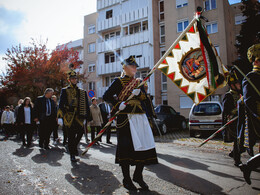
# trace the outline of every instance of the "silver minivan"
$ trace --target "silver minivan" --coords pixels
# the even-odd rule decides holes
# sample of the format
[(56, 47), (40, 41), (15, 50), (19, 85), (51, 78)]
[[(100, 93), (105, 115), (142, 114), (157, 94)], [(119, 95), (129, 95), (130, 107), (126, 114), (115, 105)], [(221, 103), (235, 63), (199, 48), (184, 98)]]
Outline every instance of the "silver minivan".
[(212, 131), (212, 133), (220, 128), (222, 124), (222, 113), (223, 111), (221, 103), (217, 101), (208, 101), (204, 102), (201, 102), (201, 103), (197, 105), (193, 105), (190, 111), (189, 118), (189, 128), (190, 136), (192, 137), (201, 135), (204, 132)]

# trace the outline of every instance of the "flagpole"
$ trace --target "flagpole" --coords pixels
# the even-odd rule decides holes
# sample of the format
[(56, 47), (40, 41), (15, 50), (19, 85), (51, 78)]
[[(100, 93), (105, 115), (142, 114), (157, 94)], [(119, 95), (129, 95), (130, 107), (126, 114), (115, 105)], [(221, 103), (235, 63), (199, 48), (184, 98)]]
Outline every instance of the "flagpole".
[(244, 74), (242, 70), (235, 65), (234, 66), (242, 75), (249, 83), (254, 89), (256, 93), (260, 96), (260, 92), (259, 91), (249, 78)]
[(223, 126), (215, 132), (209, 137), (199, 145), (199, 147), (203, 146), (203, 145), (216, 136), (216, 134), (220, 132), (226, 128), (227, 126), (233, 122), (238, 119), (238, 116), (235, 117), (228, 122)]
[[(179, 42), (183, 37), (184, 34), (187, 33), (194, 24), (198, 19), (200, 16), (201, 12), (196, 12), (196, 14), (193, 19), (190, 23), (186, 28), (179, 36), (174, 42), (160, 59), (154, 66), (153, 68), (138, 86), (137, 88), (141, 88), (141, 86), (145, 84), (150, 77), (155, 71), (158, 67), (169, 54), (172, 50)], [(82, 153), (81, 155), (82, 155), (86, 154), (90, 147), (97, 141), (98, 141), (98, 138), (101, 137), (107, 128), (112, 122), (120, 112), (120, 110), (118, 110), (109, 120), (109, 121), (102, 129), (95, 138), (86, 148)], [(132, 93), (125, 102), (125, 105), (129, 104), (128, 103), (134, 96)]]

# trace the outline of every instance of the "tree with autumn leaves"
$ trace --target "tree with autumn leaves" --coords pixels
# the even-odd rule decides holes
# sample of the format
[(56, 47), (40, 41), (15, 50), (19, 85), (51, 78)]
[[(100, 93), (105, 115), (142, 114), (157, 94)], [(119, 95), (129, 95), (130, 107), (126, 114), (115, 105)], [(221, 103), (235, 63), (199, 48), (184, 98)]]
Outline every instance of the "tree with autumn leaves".
[(67, 81), (66, 73), (69, 69), (68, 68), (69, 63), (73, 63), (75, 68), (77, 68), (83, 63), (79, 59), (78, 52), (72, 49), (68, 49), (66, 45), (59, 46), (50, 53), (46, 46), (46, 43), (39, 43), (33, 40), (28, 47), (22, 47), (21, 45), (8, 49), (3, 59), (7, 62), (7, 66), (8, 66), (6, 75), (2, 77), (1, 81), (3, 86), (6, 93), (12, 94), (20, 98), (28, 96), (35, 100), (36, 97), (43, 94), (45, 89), (49, 87), (53, 88), (58, 95), (61, 89), (61, 88), (65, 86)]

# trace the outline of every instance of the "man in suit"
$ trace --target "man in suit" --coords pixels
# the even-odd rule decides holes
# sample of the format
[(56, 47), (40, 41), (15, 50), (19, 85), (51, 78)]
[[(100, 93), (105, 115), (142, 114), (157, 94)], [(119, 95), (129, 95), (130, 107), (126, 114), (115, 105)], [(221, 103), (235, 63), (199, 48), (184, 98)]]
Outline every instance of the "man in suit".
[[(104, 101), (103, 102), (99, 104), (99, 106), (100, 108), (103, 121), (102, 128), (106, 125), (109, 120), (110, 117), (111, 105), (109, 104)], [(111, 125), (109, 125), (106, 131), (106, 141), (108, 144), (112, 144), (111, 140), (110, 142), (111, 134)]]
[(78, 88), (77, 84), (78, 82), (77, 74), (73, 69), (73, 64), (70, 65), (71, 70), (68, 73), (68, 78), (69, 84), (67, 87), (63, 88), (61, 92), (59, 104), (58, 115), (62, 117), (64, 122), (64, 125), (68, 133), (68, 147), (70, 155), (71, 162), (77, 162), (76, 156), (78, 155), (77, 147), (84, 133), (84, 120), (90, 121), (90, 113), (88, 100), (87, 95), (85, 90)]
[(56, 119), (57, 113), (54, 102), (51, 98), (53, 94), (54, 90), (51, 88), (47, 88), (45, 91), (43, 96), (39, 96), (35, 102), (34, 113), (35, 122), (40, 122), (39, 131), (39, 144), (40, 148), (42, 148), (49, 149), (49, 145), (50, 137), (51, 133), (55, 127), (57, 122), (57, 117)]

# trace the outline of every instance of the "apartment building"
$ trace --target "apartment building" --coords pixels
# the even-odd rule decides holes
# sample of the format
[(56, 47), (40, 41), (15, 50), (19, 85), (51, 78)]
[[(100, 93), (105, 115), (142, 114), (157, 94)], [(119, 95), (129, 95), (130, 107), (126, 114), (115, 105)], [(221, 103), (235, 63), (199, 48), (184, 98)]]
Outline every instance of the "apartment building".
[[(122, 66), (121, 64), (122, 60), (132, 55), (136, 56), (136, 60), (140, 67), (138, 68), (137, 77), (144, 78), (152, 67), (154, 66), (154, 52), (153, 19), (153, 6), (152, 8), (153, 0), (97, 0), (97, 10), (98, 14), (97, 23), (97, 33), (99, 37), (97, 40), (97, 75), (102, 79), (97, 82), (97, 96), (101, 97), (114, 78), (120, 76), (122, 70)], [(148, 91), (151, 95), (155, 96), (155, 80), (153, 75), (148, 82)]]
[(100, 78), (97, 74), (97, 52), (96, 47), (97, 43), (98, 35), (96, 31), (96, 23), (98, 15), (98, 13), (96, 12), (91, 14), (84, 16), (84, 37), (83, 41), (84, 53), (84, 62), (83, 66), (84, 68), (85, 78), (84, 89), (88, 91), (89, 90), (94, 90), (96, 94), (97, 90), (97, 83), (99, 82)]
[[(208, 22), (203, 21), (212, 42), (216, 48), (221, 58), (223, 64), (227, 65), (231, 65), (236, 58), (236, 50), (234, 46), (235, 42), (235, 33), (234, 28), (235, 20), (233, 9), (227, 0), (160, 0), (158, 5), (159, 15), (163, 14), (163, 20), (160, 24), (160, 43), (165, 42), (165, 44), (160, 44), (160, 51), (162, 53), (169, 48), (174, 41), (187, 26), (194, 16), (197, 7), (199, 6), (205, 9), (203, 14), (208, 20)], [(187, 118), (193, 102), (169, 79), (162, 75), (161, 80), (161, 89), (162, 103), (172, 106), (178, 112), (179, 112)], [(219, 89), (207, 99), (210, 100), (214, 100), (221, 101), (223, 95), (227, 89), (225, 86), (225, 88)]]
[[(137, 77), (144, 78), (151, 69), (193, 18), (197, 7), (199, 6), (205, 9), (203, 15), (209, 20), (204, 22), (212, 42), (215, 46), (222, 60), (222, 63), (230, 66), (237, 56), (235, 46), (235, 37), (239, 32), (239, 23), (243, 22), (243, 16), (241, 20), (241, 12), (239, 3), (231, 6), (227, 0), (127, 0), (97, 0), (97, 12), (89, 15), (85, 16), (84, 31), (84, 66), (87, 71), (87, 85), (85, 89), (94, 89), (98, 98), (102, 97), (104, 93), (115, 77), (120, 76), (122, 70), (121, 61), (131, 55), (135, 55), (137, 63), (141, 66), (138, 69)], [(154, 105), (167, 104), (175, 108), (176, 111), (187, 117), (193, 102), (177, 87), (165, 76), (160, 71), (156, 71), (148, 81), (149, 93), (154, 97)], [(227, 88), (219, 89), (207, 99), (220, 101)]]

